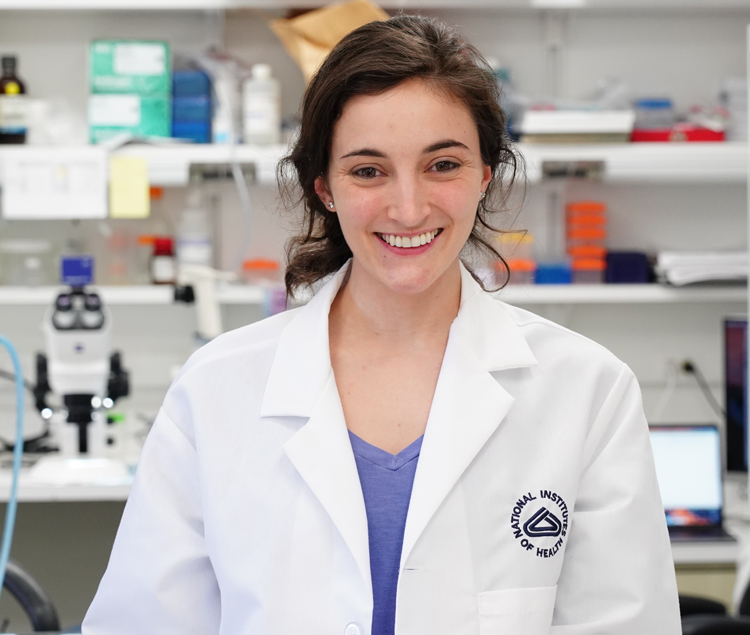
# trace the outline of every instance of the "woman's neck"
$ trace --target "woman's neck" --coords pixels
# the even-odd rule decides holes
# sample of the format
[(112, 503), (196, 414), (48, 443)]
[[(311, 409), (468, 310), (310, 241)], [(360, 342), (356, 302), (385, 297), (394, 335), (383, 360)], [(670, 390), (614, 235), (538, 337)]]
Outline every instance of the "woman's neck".
[(353, 261), (347, 280), (332, 304), (329, 320), (332, 328), (345, 330), (349, 337), (354, 336), (362, 337), (375, 336), (380, 340), (387, 339), (394, 341), (433, 338), (444, 340), (459, 309), (461, 289), (461, 275), (458, 260), (427, 289), (417, 294), (397, 293), (370, 276)]

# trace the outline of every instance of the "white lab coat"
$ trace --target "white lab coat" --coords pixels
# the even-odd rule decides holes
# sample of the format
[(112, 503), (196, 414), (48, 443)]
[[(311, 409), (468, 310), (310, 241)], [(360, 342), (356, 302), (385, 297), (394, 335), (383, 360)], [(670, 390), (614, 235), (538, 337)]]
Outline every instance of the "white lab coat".
[[(490, 298), (462, 267), (461, 306), (451, 330), (419, 458), (405, 530), (397, 597), (396, 635), (678, 635), (680, 629), (674, 569), (638, 386), (631, 371), (601, 346), (530, 313)], [(340, 271), (306, 306), (223, 335), (196, 353), (174, 381), (147, 441), (106, 574), (83, 624), (83, 635), (370, 635), (372, 600), (366, 510), (329, 357), (328, 310), (343, 277)], [(383, 411), (388, 409), (388, 395), (382, 395)]]

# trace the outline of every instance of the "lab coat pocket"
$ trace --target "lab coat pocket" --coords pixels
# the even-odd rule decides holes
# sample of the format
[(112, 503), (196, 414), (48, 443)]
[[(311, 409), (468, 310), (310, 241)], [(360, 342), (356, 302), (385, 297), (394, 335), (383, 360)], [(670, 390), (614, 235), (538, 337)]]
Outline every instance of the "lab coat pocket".
[(527, 635), (548, 635), (551, 626), (557, 586), (549, 587), (519, 588), (483, 592), (478, 595), (478, 606), (480, 626), (480, 635), (516, 635), (520, 633)]

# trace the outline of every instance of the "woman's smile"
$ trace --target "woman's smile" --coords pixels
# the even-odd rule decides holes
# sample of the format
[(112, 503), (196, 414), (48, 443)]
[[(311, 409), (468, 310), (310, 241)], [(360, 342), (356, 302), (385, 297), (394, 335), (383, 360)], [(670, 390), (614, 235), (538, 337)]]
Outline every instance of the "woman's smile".
[(385, 247), (394, 253), (401, 255), (417, 255), (425, 252), (433, 243), (443, 230), (437, 229), (415, 234), (403, 234), (381, 233), (376, 234)]

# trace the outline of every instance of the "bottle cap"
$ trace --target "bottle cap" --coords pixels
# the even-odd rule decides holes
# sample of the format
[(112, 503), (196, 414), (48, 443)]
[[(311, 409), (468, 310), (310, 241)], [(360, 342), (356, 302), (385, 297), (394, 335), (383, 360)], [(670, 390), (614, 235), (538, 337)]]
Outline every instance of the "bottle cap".
[(154, 256), (174, 256), (174, 246), (173, 239), (169, 237), (156, 237), (154, 241)]
[(593, 227), (595, 228), (572, 228), (568, 230), (567, 234), (568, 240), (605, 240), (607, 236), (606, 230)]
[(252, 76), (255, 79), (266, 79), (270, 78), (272, 74), (272, 70), (270, 66), (271, 65), (259, 63), (254, 65), (251, 70)]
[(605, 213), (607, 209), (606, 205), (604, 203), (597, 201), (576, 201), (568, 203), (566, 208), (569, 213), (600, 214)]
[(572, 269), (576, 271), (604, 271), (606, 268), (606, 261), (598, 258), (574, 258), (572, 264)]
[(263, 259), (254, 259), (252, 260), (247, 260), (243, 261), (242, 266), (243, 270), (250, 271), (274, 271), (280, 269), (280, 264), (277, 260)]
[(3, 71), (10, 72), (14, 72), (17, 64), (17, 60), (16, 56), (2, 56), (2, 60), (1, 63)]
[(607, 252), (606, 247), (594, 245), (581, 245), (568, 248), (568, 254), (575, 259), (578, 258), (584, 258), (600, 259), (606, 257)]
[[(537, 262), (531, 259), (518, 258), (516, 259), (508, 259), (507, 264), (511, 272), (535, 272), (537, 268)], [(502, 265), (498, 262), (495, 267), (498, 271), (502, 269)]]

